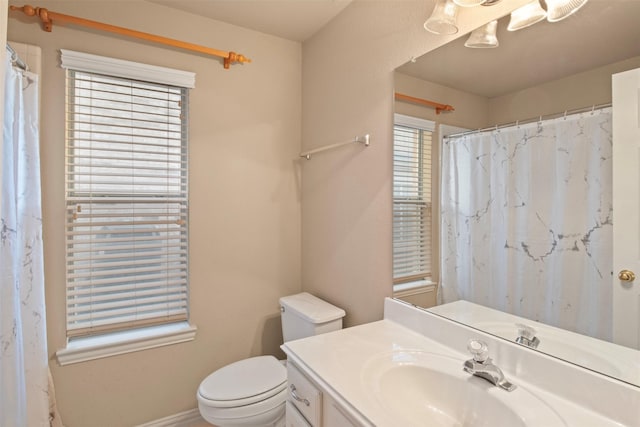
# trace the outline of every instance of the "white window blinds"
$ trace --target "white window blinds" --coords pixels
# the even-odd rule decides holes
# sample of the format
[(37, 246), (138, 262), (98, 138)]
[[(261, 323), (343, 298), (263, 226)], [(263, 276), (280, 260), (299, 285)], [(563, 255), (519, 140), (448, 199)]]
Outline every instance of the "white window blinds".
[(393, 183), (393, 275), (394, 285), (427, 278), (431, 276), (431, 143), (432, 131), (411, 125), (399, 124), (397, 118), (394, 130)]
[(140, 326), (186, 320), (188, 316), (188, 249), (187, 120), (188, 92), (186, 88), (80, 71), (65, 66), (67, 71), (66, 124), (66, 179), (67, 335), (71, 337), (127, 329)]

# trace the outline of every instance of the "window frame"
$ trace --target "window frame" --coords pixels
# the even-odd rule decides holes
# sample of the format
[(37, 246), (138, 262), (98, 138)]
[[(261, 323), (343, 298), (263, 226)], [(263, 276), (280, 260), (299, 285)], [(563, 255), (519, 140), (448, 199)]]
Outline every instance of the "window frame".
[[(187, 314), (184, 320), (144, 326), (138, 325), (116, 331), (98, 332), (87, 336), (68, 337), (65, 347), (56, 352), (59, 363), (63, 365), (172, 344), (189, 341), (195, 338), (197, 327), (189, 324), (188, 263), (188, 153), (186, 148), (188, 144), (188, 122), (183, 122), (181, 129), (181, 145), (185, 151), (184, 156), (185, 171), (183, 176), (186, 194), (187, 218), (185, 235), (187, 239), (186, 246), (186, 294)], [(189, 72), (89, 54), (62, 49), (61, 54), (62, 68), (78, 72), (97, 74), (129, 80), (146, 82), (158, 85), (179, 86), (188, 99), (188, 90), (195, 86), (195, 73)], [(65, 285), (65, 307), (67, 306), (67, 290)], [(70, 222), (65, 219), (65, 228), (69, 227)], [(188, 101), (184, 108), (188, 115)], [(65, 186), (65, 195), (69, 192), (69, 188)], [(65, 309), (65, 319), (69, 318)], [(67, 166), (64, 174), (68, 173)]]
[[(437, 220), (438, 216), (439, 196), (439, 165), (438, 161), (439, 157), (437, 127), (435, 122), (428, 120), (396, 113), (394, 116), (394, 123), (393, 154), (395, 163), (395, 138), (396, 126), (400, 126), (423, 131), (427, 131), (431, 133), (430, 158), (430, 210), (431, 208), (430, 217), (431, 234), (429, 243), (430, 247), (430, 256), (428, 262), (430, 271), (423, 275), (419, 274), (414, 277), (405, 276), (406, 278), (393, 278), (393, 284), (394, 294), (412, 289), (426, 286), (435, 287), (437, 283), (439, 253), (438, 249), (439, 233), (439, 229)], [(395, 170), (393, 173), (394, 181), (392, 184), (392, 192), (395, 192)], [(392, 193), (392, 203), (395, 210), (395, 197)], [(392, 242), (392, 248), (395, 248), (395, 242)]]

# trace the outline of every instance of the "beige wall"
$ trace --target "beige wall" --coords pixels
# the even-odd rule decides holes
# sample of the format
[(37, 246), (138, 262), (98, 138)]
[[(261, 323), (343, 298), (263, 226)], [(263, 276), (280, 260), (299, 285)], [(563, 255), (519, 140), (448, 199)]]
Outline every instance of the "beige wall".
[[(391, 249), (392, 207), (391, 190), (392, 168), (392, 117), (394, 110), (394, 68), (449, 41), (451, 37), (436, 36), (424, 31), (423, 23), (431, 11), (425, 1), (376, 1), (356, 0), (303, 46), (303, 120), (302, 143), (305, 150), (351, 139), (354, 135), (371, 134), (371, 145), (367, 148), (355, 145), (317, 155), (302, 165), (302, 253), (303, 289), (343, 307), (348, 312), (344, 323), (348, 326), (381, 319), (384, 298), (392, 293), (392, 262)], [(492, 7), (461, 11), (458, 21), (461, 35), (524, 4), (527, 0), (512, 0)]]
[(432, 120), (438, 123), (475, 129), (513, 122), (592, 106), (611, 103), (611, 76), (616, 73), (640, 67), (640, 56), (600, 67), (494, 98), (487, 98), (464, 92), (396, 72), (394, 78), (396, 91), (413, 96), (450, 104), (455, 107), (455, 111), (435, 115), (435, 110), (400, 101), (395, 101), (395, 112), (408, 115)]
[[(197, 407), (195, 394), (200, 381), (213, 370), (235, 360), (264, 353), (281, 354), (278, 347), (281, 340), (278, 297), (301, 291), (300, 179), (296, 161), (300, 147), (301, 123), (301, 44), (139, 1), (47, 1), (33, 3), (57, 12), (75, 15), (247, 55), (254, 62), (224, 70), (220, 60), (98, 33), (54, 24), (53, 33), (42, 32), (36, 20), (11, 18), (8, 23), (8, 39), (42, 46), (43, 57), (42, 92), (42, 159), (46, 291), (49, 353), (62, 417), (68, 427), (103, 426), (130, 426)], [(59, 48), (69, 49), (197, 72), (196, 87), (190, 93), (190, 266), (191, 320), (198, 328), (196, 341), (60, 367), (52, 355), (65, 345), (64, 196), (64, 74), (59, 65)]]
[(640, 67), (640, 56), (629, 59), (600, 67), (494, 98), (487, 98), (443, 86), (400, 73), (395, 73), (395, 90), (408, 95), (453, 105), (456, 111), (436, 115), (434, 109), (399, 101), (395, 101), (395, 112), (434, 121), (438, 123), (476, 129), (549, 115), (596, 105), (611, 103), (611, 76), (616, 73)]
[(397, 100), (394, 105), (396, 113), (417, 117), (448, 125), (464, 127), (472, 129), (484, 127), (489, 120), (490, 115), (488, 98), (440, 85), (395, 71), (394, 78), (395, 91), (411, 96), (430, 100), (451, 105), (456, 109), (453, 111), (436, 114), (435, 109)]
[(436, 286), (430, 286), (404, 291), (394, 292), (393, 297), (417, 306), (424, 308), (429, 308), (437, 305), (437, 290)]
[(489, 101), (489, 120), (484, 126), (491, 126), (562, 112), (566, 110), (578, 109), (594, 105), (606, 104), (612, 102), (611, 78), (612, 74), (640, 67), (640, 56), (626, 60), (614, 63), (581, 73), (502, 96), (494, 98)]

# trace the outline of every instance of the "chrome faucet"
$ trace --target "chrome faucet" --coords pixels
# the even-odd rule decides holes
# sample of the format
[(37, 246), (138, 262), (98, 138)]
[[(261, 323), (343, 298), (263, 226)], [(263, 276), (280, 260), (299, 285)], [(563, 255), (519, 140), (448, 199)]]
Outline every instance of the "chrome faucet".
[(497, 366), (493, 364), (492, 359), (488, 357), (488, 348), (485, 342), (477, 340), (470, 340), (467, 346), (468, 351), (472, 354), (473, 358), (464, 362), (463, 370), (473, 375), (480, 377), (501, 388), (509, 392), (514, 390), (517, 386), (506, 380), (502, 371)]
[(535, 336), (537, 331), (533, 328), (529, 326), (524, 324), (516, 323), (516, 327), (518, 328), (518, 336), (515, 341), (517, 343), (534, 349), (537, 348), (540, 343), (540, 339)]

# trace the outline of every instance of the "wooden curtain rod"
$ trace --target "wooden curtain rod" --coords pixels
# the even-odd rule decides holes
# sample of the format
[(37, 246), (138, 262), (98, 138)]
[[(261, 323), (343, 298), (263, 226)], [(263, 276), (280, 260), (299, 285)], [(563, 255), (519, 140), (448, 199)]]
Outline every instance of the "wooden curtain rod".
[(9, 10), (16, 11), (21, 11), (28, 16), (38, 16), (42, 22), (44, 31), (51, 32), (53, 27), (53, 22), (65, 22), (81, 26), (153, 42), (160, 44), (223, 58), (223, 64), (225, 69), (229, 68), (231, 64), (238, 63), (252, 62), (243, 55), (232, 52), (223, 51), (194, 44), (125, 28), (50, 11), (44, 8), (34, 7), (27, 5), (20, 7), (11, 5)]
[(440, 112), (445, 111), (453, 111), (455, 110), (453, 106), (439, 103), (432, 101), (403, 94), (395, 92), (395, 99), (398, 100), (410, 102), (430, 107), (435, 108), (436, 114), (440, 114)]

